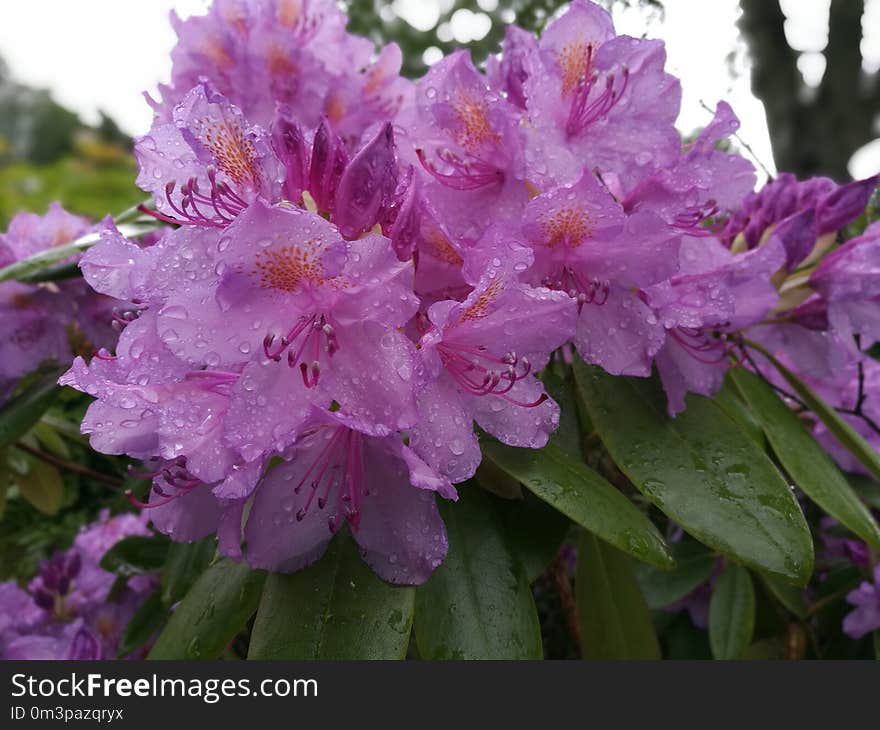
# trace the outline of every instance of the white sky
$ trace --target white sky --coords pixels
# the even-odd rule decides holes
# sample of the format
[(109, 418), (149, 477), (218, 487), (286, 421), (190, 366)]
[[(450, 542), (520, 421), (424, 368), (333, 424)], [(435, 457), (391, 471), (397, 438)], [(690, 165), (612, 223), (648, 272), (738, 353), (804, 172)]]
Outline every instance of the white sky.
[[(204, 11), (210, 0), (0, 0), (0, 50), (15, 78), (30, 85), (49, 88), (60, 103), (79, 112), (86, 120), (95, 121), (99, 107), (111, 115), (128, 132), (139, 135), (147, 130), (152, 114), (139, 92), (152, 89), (170, 76), (170, 51), (176, 41), (167, 19), (172, 8), (183, 16)], [(735, 22), (739, 12), (737, 0), (665, 0), (665, 18), (646, 27), (644, 15), (638, 11), (620, 11), (615, 18), (618, 32), (666, 39), (670, 71), (683, 79), (684, 99), (679, 126), (684, 133), (706, 124), (710, 117), (700, 101), (713, 107), (721, 97), (729, 101), (742, 121), (740, 136), (769, 169), (773, 166), (763, 107), (750, 93), (747, 61)], [(790, 43), (803, 53), (801, 69), (806, 79), (818, 82), (825, 63), (819, 52), (824, 47), (828, 0), (783, 0), (783, 7), (790, 19), (786, 29)], [(394, 9), (417, 28), (433, 27), (440, 8), (450, 0), (396, 0)], [(485, 15), (459, 12), (444, 32), (460, 40), (485, 36)], [(880, 139), (850, 166), (855, 177), (864, 177), (880, 170)], [(863, 41), (863, 52), (871, 50), (880, 66), (880, 36)], [(491, 11), (498, 0), (480, 0), (480, 6)], [(880, 14), (880, 0), (869, 0), (874, 15)], [(728, 58), (733, 51), (736, 74), (731, 76)]]

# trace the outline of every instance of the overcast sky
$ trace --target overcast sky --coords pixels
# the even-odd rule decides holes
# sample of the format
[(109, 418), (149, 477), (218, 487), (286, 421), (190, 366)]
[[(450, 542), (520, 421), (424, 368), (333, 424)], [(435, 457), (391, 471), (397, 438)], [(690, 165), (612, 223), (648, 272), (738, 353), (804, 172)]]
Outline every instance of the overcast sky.
[[(167, 19), (171, 8), (183, 16), (204, 11), (209, 0), (3, 0), (0, 21), (0, 52), (18, 81), (50, 89), (60, 103), (79, 112), (86, 120), (95, 121), (98, 108), (106, 111), (130, 134), (142, 134), (149, 126), (151, 113), (139, 92), (152, 89), (170, 76), (170, 51), (176, 41)], [(706, 124), (710, 116), (701, 103), (714, 107), (718, 99), (728, 99), (742, 120), (740, 135), (764, 165), (772, 169), (772, 159), (763, 108), (749, 90), (747, 57), (735, 24), (738, 13), (738, 0), (664, 0), (665, 16), (646, 25), (645, 14), (637, 10), (616, 12), (617, 32), (639, 36), (646, 34), (667, 40), (669, 70), (683, 80), (684, 100), (679, 126), (686, 133)], [(817, 84), (824, 66), (820, 51), (826, 42), (828, 0), (782, 0), (790, 21), (785, 28), (790, 42), (802, 53), (801, 67), (806, 79)], [(395, 0), (395, 11), (418, 28), (434, 26), (439, 7), (449, 0)], [(485, 34), (484, 17), (464, 13), (445, 31), (460, 39)], [(871, 16), (877, 21), (864, 24), (879, 31), (862, 42), (863, 53), (880, 66), (880, 0), (869, 0)], [(861, 178), (880, 170), (880, 140), (851, 166), (853, 174)], [(492, 9), (497, 0), (480, 0), (481, 7)]]

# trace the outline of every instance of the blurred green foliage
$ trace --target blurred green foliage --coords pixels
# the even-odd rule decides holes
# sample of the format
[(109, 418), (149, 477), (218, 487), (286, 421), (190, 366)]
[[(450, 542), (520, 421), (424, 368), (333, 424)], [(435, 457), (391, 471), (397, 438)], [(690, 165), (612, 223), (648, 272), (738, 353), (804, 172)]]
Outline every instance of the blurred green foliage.
[[(556, 13), (569, 4), (563, 0), (439, 0), (439, 17), (434, 27), (427, 31), (417, 29), (396, 14), (393, 0), (343, 0), (350, 18), (348, 29), (352, 32), (369, 37), (378, 43), (396, 42), (403, 50), (403, 74), (412, 77), (423, 74), (427, 68), (423, 55), (426, 49), (434, 47), (445, 54), (460, 48), (469, 48), (476, 63), (482, 63), (489, 54), (498, 52), (507, 25), (513, 23), (527, 30), (538, 33)], [(491, 24), (487, 33), (479, 39), (464, 43), (454, 37), (455, 17), (457, 13), (470, 13), (487, 16)], [(597, 0), (601, 4), (609, 8), (616, 6), (633, 6), (643, 8), (645, 12), (662, 13), (662, 0)], [(426, 4), (435, 4), (430, 0), (425, 0)]]
[(20, 210), (28, 210), (43, 214), (51, 201), (60, 200), (67, 210), (97, 220), (108, 214), (118, 213), (143, 199), (144, 195), (135, 185), (136, 168), (133, 158), (127, 153), (120, 151), (117, 160), (100, 162), (81, 156), (70, 156), (46, 165), (19, 162), (0, 166), (0, 228), (5, 230), (11, 217)]

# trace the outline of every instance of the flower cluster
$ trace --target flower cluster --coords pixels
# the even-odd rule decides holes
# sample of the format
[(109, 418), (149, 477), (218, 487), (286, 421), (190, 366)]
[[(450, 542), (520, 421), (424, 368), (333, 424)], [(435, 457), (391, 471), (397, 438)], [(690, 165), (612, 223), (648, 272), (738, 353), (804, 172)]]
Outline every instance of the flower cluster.
[(105, 553), (123, 538), (134, 535), (149, 535), (146, 516), (124, 514), (112, 517), (105, 511), (96, 522), (83, 528), (68, 551), (57, 553), (43, 563), (25, 591), (13, 581), (0, 583), (0, 659), (112, 659), (116, 656), (122, 634), (129, 621), (156, 585), (156, 580), (148, 576), (136, 576), (129, 579), (124, 587), (110, 595), (117, 576), (102, 569), (99, 564)]
[[(96, 293), (80, 279), (74, 279), (37, 285), (13, 281), (0, 282), (0, 403), (6, 400), (22, 376), (32, 371), (43, 361), (53, 360), (68, 365), (73, 358), (72, 345), (76, 346), (84, 337), (95, 346), (111, 346), (117, 336), (111, 326), (112, 310), (120, 302)], [(58, 203), (53, 203), (44, 217), (23, 211), (13, 218), (6, 233), (0, 235), (0, 268), (55, 247), (69, 243), (91, 230), (91, 225), (87, 220), (64, 211)]]
[[(262, 568), (292, 572), (315, 560), (346, 522), (371, 568), (391, 583), (421, 583), (443, 561), (448, 544), (434, 495), (455, 500), (456, 485), (473, 476), (481, 458), (475, 425), (510, 446), (540, 448), (557, 426), (560, 411), (536, 375), (564, 345), (613, 374), (648, 376), (656, 366), (668, 394), (671, 414), (683, 410), (687, 392), (711, 394), (719, 388), (742, 330), (768, 321), (787, 300), (779, 288), (780, 272), (794, 272), (818, 241), (857, 215), (877, 180), (842, 188), (817, 180), (792, 195), (786, 178), (753, 197), (755, 175), (749, 162), (718, 147), (739, 125), (725, 102), (698, 137), (684, 146), (674, 124), (680, 105), (680, 83), (666, 72), (663, 43), (616, 35), (608, 13), (593, 3), (577, 0), (538, 37), (509, 27), (501, 54), (479, 71), (465, 52), (451, 53), (414, 83), (399, 77), (400, 51), (392, 44), (373, 56), (371, 44), (349, 35), (334, 1), (218, 0), (207, 15), (179, 23), (171, 85), (163, 88), (151, 131), (136, 143), (140, 185), (154, 196), (154, 216), (174, 226), (153, 247), (139, 247), (108, 225), (80, 265), (95, 291), (131, 303), (134, 310), (112, 353), (103, 349), (88, 363), (80, 357), (61, 381), (96, 397), (82, 424), (96, 450), (149, 461), (154, 484), (146, 506), (156, 527), (180, 541), (218, 534), (221, 553)], [(870, 287), (844, 295), (817, 270), (810, 282), (829, 305), (828, 321), (854, 321)], [(846, 270), (846, 247), (824, 261), (824, 269)]]

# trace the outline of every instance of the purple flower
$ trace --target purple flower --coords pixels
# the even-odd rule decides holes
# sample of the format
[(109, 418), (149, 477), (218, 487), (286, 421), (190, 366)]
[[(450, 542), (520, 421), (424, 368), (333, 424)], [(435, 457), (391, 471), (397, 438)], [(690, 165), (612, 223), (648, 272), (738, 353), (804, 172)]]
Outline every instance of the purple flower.
[(569, 183), (578, 178), (585, 168), (618, 176), (623, 190), (628, 191), (637, 180), (673, 163), (679, 154), (680, 138), (673, 125), (680, 107), (680, 89), (678, 81), (663, 71), (665, 52), (662, 42), (616, 36), (609, 13), (597, 5), (581, 0), (574, 0), (566, 13), (549, 25), (540, 38), (538, 53), (530, 53), (525, 64), (529, 74), (524, 84), (527, 114), (534, 131), (529, 140), (529, 177), (538, 185)]
[(866, 543), (839, 534), (839, 523), (833, 518), (829, 516), (823, 516), (820, 520), (820, 533), (823, 546), (824, 557), (831, 562), (845, 562), (863, 567), (867, 567), (870, 563), (870, 551)]
[(152, 102), (159, 117), (168, 120), (171, 110), (191, 88), (206, 79), (256, 123), (268, 129), (278, 104), (287, 106), (307, 127), (314, 128), (324, 115), (348, 137), (356, 141), (371, 124), (391, 118), (409, 92), (410, 84), (399, 77), (401, 54), (395, 46), (388, 46), (372, 61), (373, 43), (345, 32), (346, 19), (333, 0), (224, 0), (213, 5), (206, 16), (195, 16), (183, 21), (172, 15), (172, 23), (180, 40), (172, 53), (172, 84), (161, 87), (162, 103)]
[[(33, 285), (12, 281), (0, 282), (0, 403), (10, 394), (20, 378), (46, 361), (69, 363), (72, 356), (67, 328), (76, 322), (94, 345), (112, 344), (114, 336), (111, 326), (114, 308), (121, 303), (96, 294), (80, 281), (65, 281), (48, 285)], [(12, 219), (8, 231), (0, 236), (0, 265), (7, 265), (54, 247), (69, 243), (88, 232), (91, 226), (86, 219), (65, 212), (58, 203), (52, 203), (44, 216), (21, 212)]]
[(860, 335), (862, 349), (880, 340), (880, 223), (874, 223), (867, 228), (864, 234), (849, 241), (825, 256), (810, 277), (809, 284), (827, 303), (827, 314), (829, 326), (854, 347), (854, 335)]
[(193, 88), (174, 109), (171, 121), (156, 120), (149, 133), (136, 142), (135, 151), (139, 166), (138, 186), (154, 195), (158, 217), (169, 222), (221, 227), (231, 222), (247, 205), (258, 197), (274, 202), (280, 199), (282, 176), (281, 166), (272, 149), (268, 132), (258, 127), (250, 126), (240, 111), (206, 82)]
[(409, 120), (404, 113), (399, 121), (408, 127), (410, 140), (417, 156), (420, 169), (428, 181), (424, 194), (456, 236), (467, 236), (475, 241), (485, 231), (487, 218), (500, 219), (514, 215), (527, 201), (522, 154), (524, 141), (520, 110), (489, 87), (483, 75), (475, 69), (467, 52), (459, 50), (440, 61), (418, 82), (414, 109), (407, 111), (415, 117)]
[(873, 574), (873, 582), (863, 581), (858, 588), (847, 594), (846, 601), (856, 607), (843, 620), (843, 631), (852, 638), (858, 639), (873, 631), (880, 630), (880, 566), (875, 566)]
[[(714, 118), (673, 165), (662, 168), (652, 175), (641, 180), (622, 200), (626, 211), (649, 209), (657, 213), (672, 225), (697, 235), (701, 232), (698, 226), (708, 219), (729, 213), (737, 209), (745, 195), (754, 189), (755, 175), (751, 164), (740, 156), (719, 151), (715, 147), (720, 140), (734, 133), (740, 123), (727, 103), (719, 101)], [(615, 181), (615, 177), (606, 175), (604, 179), (610, 184)]]
[(684, 410), (687, 391), (710, 396), (720, 389), (729, 361), (725, 336), (762, 321), (779, 299), (770, 277), (784, 265), (785, 252), (778, 241), (772, 240), (756, 250), (737, 255), (731, 253), (716, 238), (687, 236), (683, 239), (680, 254), (680, 274), (647, 290), (647, 301), (657, 312), (667, 335), (664, 345), (657, 355), (656, 362), (669, 402), (669, 411), (672, 415)]
[[(815, 249), (820, 238), (845, 226), (861, 215), (880, 178), (876, 177), (839, 186), (828, 178), (814, 178), (800, 182), (792, 174), (782, 173), (758, 192), (748, 195), (737, 213), (728, 220), (723, 231), (724, 239), (731, 246), (740, 235), (748, 248), (756, 248), (769, 230), (780, 232), (787, 251), (787, 266), (790, 271), (803, 262)], [(803, 217), (791, 228), (792, 219), (801, 216), (811, 210), (808, 218)]]
[(422, 584), (446, 556), (447, 538), (432, 492), (445, 482), (396, 437), (373, 434), (351, 427), (348, 421), (329, 414), (316, 414), (314, 426), (305, 432), (290, 451), (290, 460), (270, 470), (257, 489), (244, 531), (247, 561), (254, 567), (291, 573), (320, 558), (334, 534), (347, 522), (366, 562), (385, 580), (392, 583)]
[(651, 212), (640, 212), (627, 217), (622, 207), (591, 173), (586, 172), (574, 184), (553, 189), (534, 198), (525, 210), (523, 233), (534, 253), (534, 263), (527, 276), (529, 280), (569, 294), (578, 303), (579, 315), (574, 342), (582, 357), (614, 374), (649, 375), (652, 359), (664, 342), (664, 330), (657, 317), (638, 292), (643, 288), (666, 280), (677, 271), (680, 233)]
[(420, 342), (420, 352), (430, 381), (418, 397), (420, 420), (411, 430), (413, 449), (456, 483), (472, 476), (481, 458), (472, 424), (475, 419), (481, 427), (509, 445), (540, 448), (558, 425), (559, 409), (534, 374), (545, 366), (552, 352), (570, 339), (575, 327), (576, 309), (574, 301), (564, 293), (527, 285), (518, 280), (519, 274), (527, 269), (532, 258), (531, 251), (513, 239), (505, 228), (492, 228), (478, 247), (487, 264), (474, 267), (481, 273), (472, 279), (474, 289), (463, 302), (448, 300), (435, 303), (428, 309), (428, 328)]
[(157, 585), (151, 576), (139, 576), (129, 579), (127, 586), (110, 601), (108, 597), (117, 577), (99, 567), (104, 554), (120, 540), (131, 535), (149, 535), (145, 516), (124, 514), (112, 517), (104, 510), (96, 522), (83, 528), (68, 551), (57, 553), (42, 563), (39, 574), (30, 581), (27, 592), (10, 582), (0, 584), (0, 658), (9, 659), (115, 659), (119, 642), (127, 624), (146, 597)]

